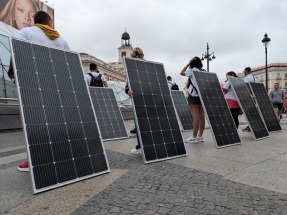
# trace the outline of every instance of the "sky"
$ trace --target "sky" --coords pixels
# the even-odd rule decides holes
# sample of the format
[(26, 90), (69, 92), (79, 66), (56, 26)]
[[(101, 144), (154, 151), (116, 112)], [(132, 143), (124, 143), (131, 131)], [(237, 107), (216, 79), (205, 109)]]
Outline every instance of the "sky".
[[(126, 30), (130, 36), (130, 41), (133, 47), (142, 47), (146, 60), (163, 63), (167, 75), (172, 76), (173, 80), (182, 88), (187, 78), (178, 74), (193, 56), (201, 56), (206, 53), (207, 43), (209, 43), (210, 53), (214, 52), (216, 59), (209, 62), (209, 71), (216, 73), (221, 83), (225, 80), (225, 74), (229, 71), (242, 72), (245, 67), (256, 67), (265, 65), (265, 48), (261, 42), (266, 32), (271, 40), (268, 47), (268, 63), (286, 63), (287, 33), (286, 23), (287, 17), (287, 5), (286, 0), (278, 0), (274, 1), (266, 0), (147, 0), (127, 0), (123, 1), (117, 0), (67, 0), (63, 1), (47, 0), (48, 4), (55, 8), (55, 28), (69, 44), (72, 50), (79, 52), (84, 52), (94, 56), (106, 62), (113, 62), (118, 61), (118, 52), (117, 48), (121, 46), (121, 36)], [(205, 70), (208, 62), (204, 60), (203, 63)]]

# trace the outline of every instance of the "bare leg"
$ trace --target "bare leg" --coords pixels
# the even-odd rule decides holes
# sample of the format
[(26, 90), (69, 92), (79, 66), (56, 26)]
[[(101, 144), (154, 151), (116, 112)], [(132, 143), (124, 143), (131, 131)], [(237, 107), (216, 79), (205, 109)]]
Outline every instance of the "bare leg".
[(280, 119), (279, 111), (278, 108), (274, 108), (275, 113), (277, 117), (277, 119)]
[(198, 136), (201, 137), (202, 137), (204, 131), (205, 125), (205, 118), (204, 111), (202, 105), (198, 105), (199, 107), (198, 106), (199, 112), (199, 131)]
[(199, 128), (199, 110), (198, 106), (200, 105), (195, 104), (191, 104), (189, 105), (193, 120), (193, 137), (196, 138), (197, 136), (197, 135)]

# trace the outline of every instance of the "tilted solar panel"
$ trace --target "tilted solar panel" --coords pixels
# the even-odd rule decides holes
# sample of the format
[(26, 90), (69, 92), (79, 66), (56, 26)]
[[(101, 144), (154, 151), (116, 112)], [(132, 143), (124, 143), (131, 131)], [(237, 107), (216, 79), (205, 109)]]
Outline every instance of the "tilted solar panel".
[(198, 71), (194, 71), (194, 79), (196, 83), (197, 90), (198, 92), (208, 120), (210, 126), (212, 131), (213, 136), (218, 148), (239, 144), (241, 143), (237, 130), (230, 111), (228, 107), (220, 86), (220, 84), (216, 73)]
[(279, 131), (283, 130), (282, 129), (274, 111), (274, 109), (270, 101), (264, 85), (263, 83), (258, 83), (252, 82), (250, 83), (249, 84), (251, 89), (256, 99), (255, 100), (257, 104), (267, 128), (269, 132)]
[(173, 158), (186, 155), (186, 151), (173, 104), (170, 92), (168, 87), (164, 68), (162, 64), (143, 60), (129, 58), (125, 58), (124, 61), (126, 71), (128, 76), (130, 89), (133, 91), (133, 105), (136, 116), (136, 125), (141, 145), (143, 149), (143, 156), (145, 163), (154, 162)]
[(90, 94), (91, 96), (95, 111), (101, 134), (103, 140), (108, 140), (124, 138), (128, 138), (127, 130), (126, 129), (121, 112), (112, 89), (111, 88), (97, 87), (89, 87)]
[(88, 89), (85, 80), (80, 59), (77, 53), (52, 48), (15, 39), (11, 39), (13, 65), (16, 76), (23, 129), (25, 136), (33, 188), (34, 194), (101, 174), (106, 173), (110, 171), (104, 148), (99, 134), (98, 127)]
[(193, 127), (192, 122), (192, 117), (188, 104), (187, 100), (184, 95), (183, 91), (175, 90), (171, 90), (171, 94), (173, 99), (175, 108), (178, 116), (180, 120), (183, 130), (192, 130)]
[(230, 82), (236, 96), (243, 112), (244, 116), (245, 116), (250, 128), (254, 135), (254, 138), (257, 140), (264, 138), (269, 137), (269, 134), (265, 124), (257, 109), (246, 84), (242, 78), (229, 77)]

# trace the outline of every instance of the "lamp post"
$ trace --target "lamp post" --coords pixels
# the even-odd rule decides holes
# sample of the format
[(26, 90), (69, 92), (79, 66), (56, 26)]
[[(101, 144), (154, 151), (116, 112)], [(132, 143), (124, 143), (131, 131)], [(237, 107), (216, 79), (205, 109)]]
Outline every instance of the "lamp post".
[(214, 52), (210, 53), (209, 52), (209, 46), (207, 42), (207, 52), (204, 53), (206, 54), (202, 54), (202, 56), (201, 60), (204, 61), (202, 60), (207, 59), (207, 72), (209, 72), (209, 61), (213, 60), (217, 57), (215, 57)]
[(266, 59), (265, 68), (265, 80), (266, 90), (268, 94), (268, 76), (267, 61), (267, 49), (268, 45), (271, 40), (268, 36), (268, 35), (269, 34), (265, 33), (264, 37), (262, 41), (262, 42), (265, 47), (265, 61)]

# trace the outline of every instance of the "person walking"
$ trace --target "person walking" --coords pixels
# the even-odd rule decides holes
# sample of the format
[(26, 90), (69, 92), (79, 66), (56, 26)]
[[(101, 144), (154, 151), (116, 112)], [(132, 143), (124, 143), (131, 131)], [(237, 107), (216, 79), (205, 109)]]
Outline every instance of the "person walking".
[[(22, 29), (17, 33), (16, 38), (29, 41), (30, 42), (34, 42), (48, 45), (49, 46), (70, 50), (70, 48), (66, 41), (62, 38), (61, 38), (59, 33), (54, 29), (52, 27), (52, 20), (49, 14), (43, 11), (39, 11), (35, 14), (34, 19), (34, 21), (35, 25), (31, 27), (26, 27)], [(18, 165), (18, 170), (21, 171), (25, 172), (29, 171), (29, 166), (28, 161), (26, 161)], [(8, 74), (12, 82), (15, 83), (15, 78), (13, 68), (11, 65), (8, 72)]]
[(199, 97), (198, 92), (195, 86), (195, 83), (193, 79), (193, 75), (194, 71), (199, 71), (204, 72), (202, 63), (199, 57), (195, 57), (190, 60), (190, 62), (185, 66), (184, 66), (180, 73), (180, 75), (189, 77), (188, 78), (188, 94), (189, 92), (188, 98), (188, 102), (190, 110), (192, 115), (193, 123), (193, 129), (192, 136), (184, 141), (187, 143), (197, 143), (204, 142), (203, 138), (203, 134), (205, 126), (205, 117), (203, 108)]
[(279, 123), (282, 116), (283, 104), (285, 100), (285, 92), (281, 89), (279, 89), (279, 83), (274, 83), (274, 89), (269, 93), (269, 97), (270, 101), (272, 104)]

